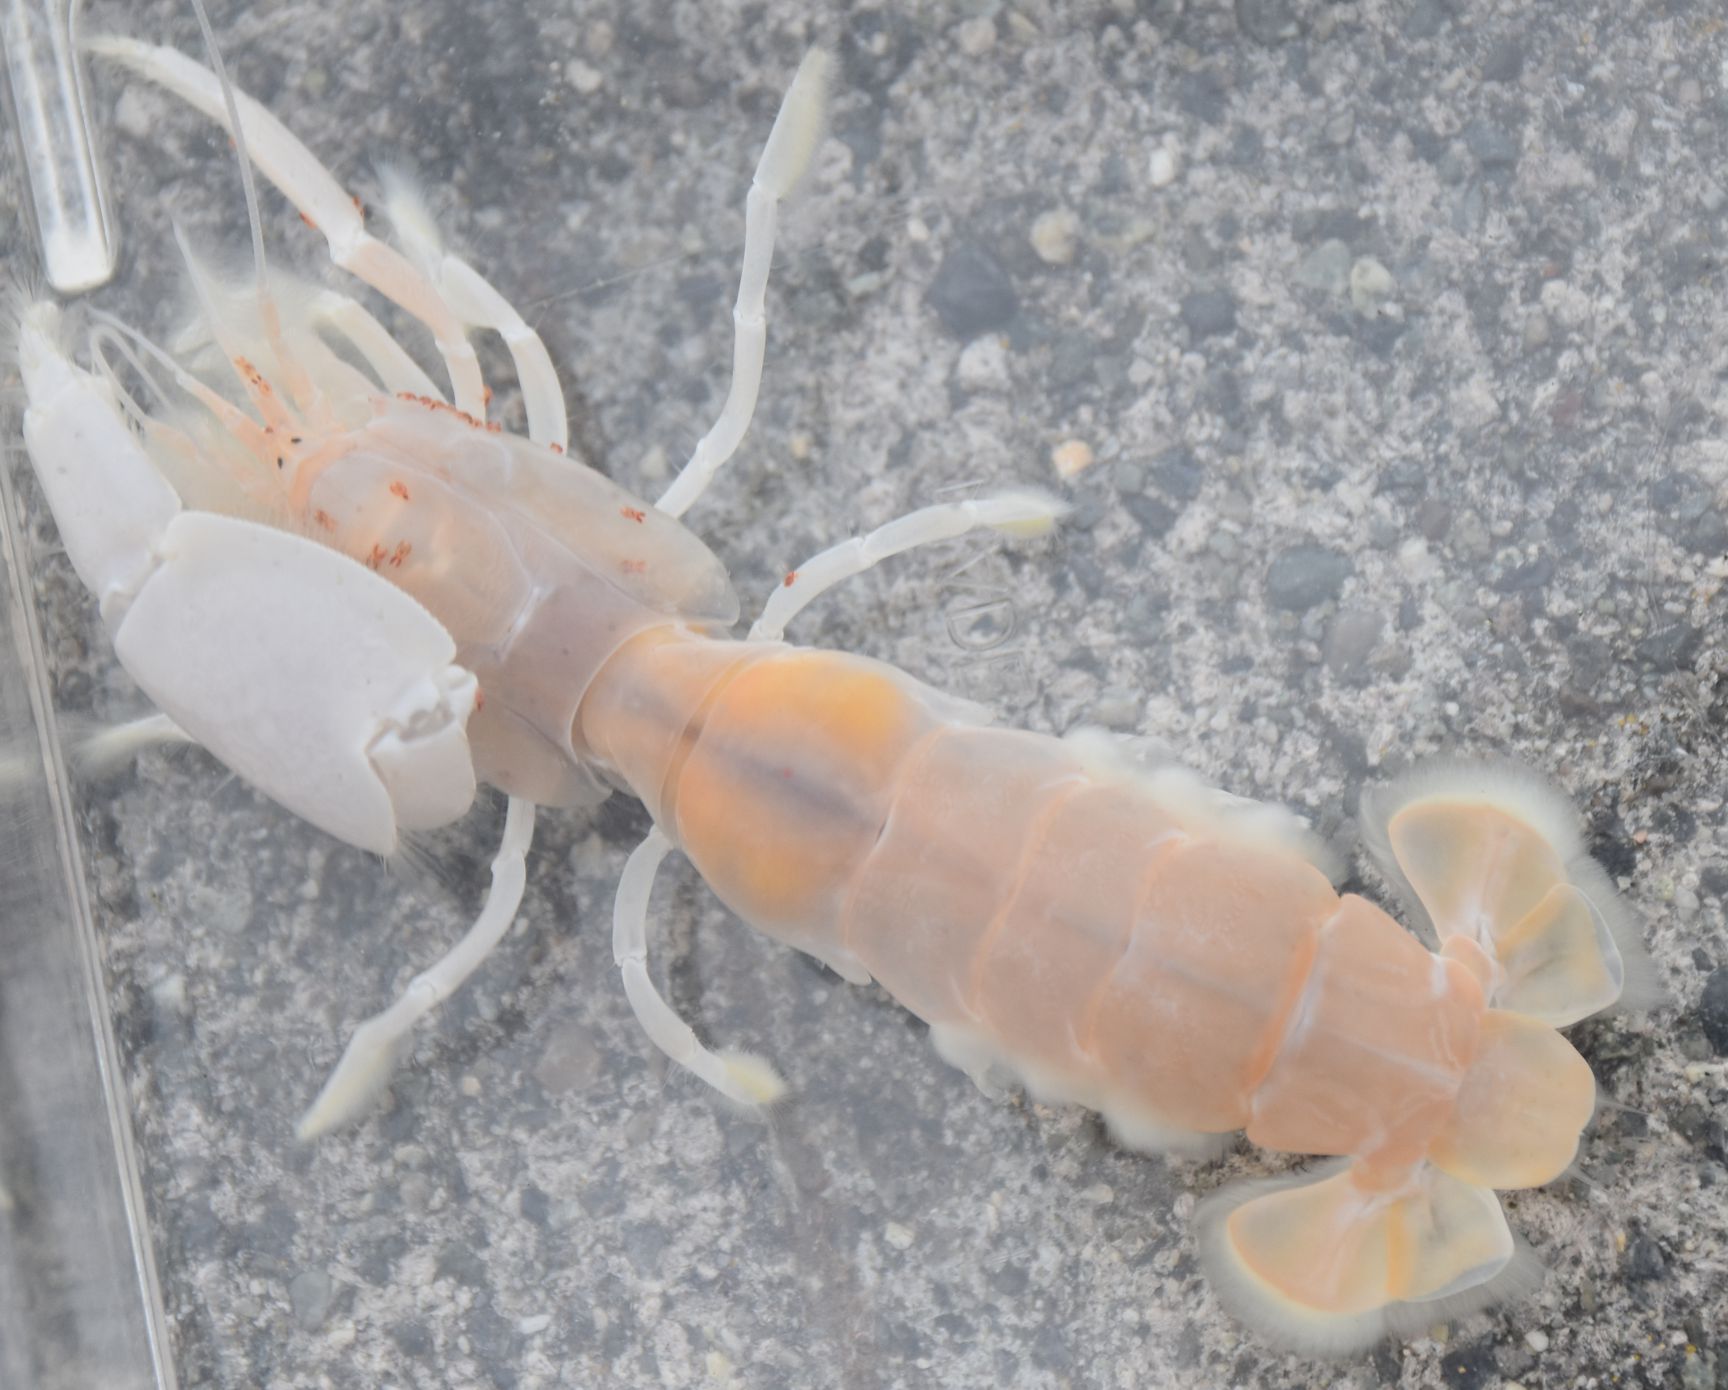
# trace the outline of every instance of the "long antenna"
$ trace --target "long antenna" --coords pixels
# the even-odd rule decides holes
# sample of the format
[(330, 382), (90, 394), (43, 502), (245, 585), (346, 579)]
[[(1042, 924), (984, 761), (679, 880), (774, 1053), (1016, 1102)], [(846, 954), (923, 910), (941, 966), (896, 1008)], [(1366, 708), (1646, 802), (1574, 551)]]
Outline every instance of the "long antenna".
[[(259, 203), (237, 102), (203, 0), (191, 0), (200, 27), (205, 47), (221, 89), (238, 158), (251, 236), (255, 276), (261, 307), (269, 304), (266, 281), (266, 262)], [(274, 318), (273, 306), (264, 310)], [(271, 331), (273, 346), (276, 334)]]
[(228, 77), (204, 1), (192, 0), (212, 69), (220, 87), (238, 161), (252, 244), (255, 284), (261, 322), (277, 371), (286, 374), (286, 384), (292, 398), (304, 407), (307, 400), (307, 381), (285, 351), (277, 307), (268, 287), (266, 258), (260, 209), (252, 167), (234, 88)]

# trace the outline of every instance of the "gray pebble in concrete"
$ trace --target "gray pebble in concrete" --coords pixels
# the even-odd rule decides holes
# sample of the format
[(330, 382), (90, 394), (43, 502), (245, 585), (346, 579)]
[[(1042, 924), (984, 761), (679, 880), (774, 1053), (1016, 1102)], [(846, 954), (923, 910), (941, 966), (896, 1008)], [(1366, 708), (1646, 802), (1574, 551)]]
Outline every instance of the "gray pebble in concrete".
[(1336, 598), (1352, 569), (1349, 557), (1329, 548), (1313, 545), (1300, 545), (1286, 549), (1275, 556), (1267, 571), (1265, 584), (1267, 601), (1275, 608), (1297, 613), (1304, 612), (1329, 599)]
[(1303, 30), (1296, 4), (1291, 0), (1236, 0), (1235, 8), (1237, 21), (1244, 32), (1257, 41), (1269, 45), (1279, 44), (1299, 36)]
[(1728, 1056), (1728, 967), (1720, 967), (1711, 972), (1700, 999), (1698, 1016), (1705, 1035), (1718, 1056)]
[(1472, 153), (1485, 169), (1497, 170), (1509, 168), (1517, 162), (1519, 152), (1517, 139), (1513, 134), (1485, 120), (1470, 124), (1465, 133), (1465, 139)]
[(944, 258), (927, 293), (928, 302), (950, 333), (965, 341), (987, 332), (1003, 330), (1012, 322), (1018, 310), (1018, 298), (1008, 276), (996, 258), (977, 246), (962, 244), (951, 249)]
[(1524, 58), (1524, 45), (1519, 38), (1505, 38), (1495, 42), (1482, 62), (1482, 76), (1484, 81), (1502, 83), (1515, 81), (1522, 74)]
[(1158, 497), (1142, 493), (1124, 494), (1121, 499), (1124, 507), (1150, 539), (1159, 539), (1166, 535), (1175, 523), (1177, 512), (1169, 503)]
[(289, 1295), (295, 1320), (303, 1329), (315, 1330), (323, 1324), (330, 1310), (335, 1294), (335, 1285), (328, 1273), (320, 1269), (307, 1269), (296, 1275), (289, 1284)]
[(1236, 302), (1227, 290), (1216, 289), (1196, 292), (1183, 297), (1180, 308), (1181, 320), (1196, 339), (1226, 334), (1233, 331), (1236, 325)]
[(1296, 268), (1293, 278), (1298, 285), (1335, 297), (1342, 297), (1348, 289), (1353, 258), (1349, 246), (1340, 239), (1328, 239), (1308, 253)]
[(1668, 1272), (1668, 1261), (1659, 1244), (1650, 1235), (1638, 1234), (1628, 1245), (1625, 1256), (1625, 1270), (1628, 1279), (1640, 1282), (1656, 1281), (1665, 1278)]
[(1157, 486), (1168, 495), (1184, 502), (1191, 501), (1198, 496), (1205, 482), (1205, 471), (1188, 447), (1176, 446), (1157, 454), (1149, 464), (1150, 474)]
[(1385, 626), (1384, 615), (1375, 609), (1347, 608), (1338, 613), (1329, 627), (1323, 642), (1323, 657), (1328, 668), (1338, 679), (1349, 682), (1362, 682), (1370, 677), (1368, 661)]

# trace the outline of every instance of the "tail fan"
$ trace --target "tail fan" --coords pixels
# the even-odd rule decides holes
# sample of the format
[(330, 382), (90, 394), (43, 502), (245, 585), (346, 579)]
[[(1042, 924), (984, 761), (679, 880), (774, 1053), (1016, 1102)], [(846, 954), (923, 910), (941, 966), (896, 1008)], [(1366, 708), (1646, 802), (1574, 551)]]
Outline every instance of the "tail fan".
[(1589, 1065), (1556, 1029), (1514, 1011), (1486, 1010), (1474, 1057), (1447, 1122), (1429, 1149), (1430, 1161), (1464, 1183), (1499, 1189), (1535, 1187), (1556, 1179), (1574, 1161), (1581, 1133), (1595, 1110), (1595, 1083)]
[(1210, 1281), (1229, 1310), (1271, 1341), (1310, 1354), (1346, 1354), (1391, 1334), (1408, 1333), (1529, 1291), (1541, 1281), (1540, 1265), (1514, 1239), (1494, 1194), (1426, 1165), (1393, 1190), (1379, 1190), (1365, 1181), (1362, 1165), (1345, 1162), (1284, 1178), (1234, 1184), (1205, 1202), (1197, 1217), (1201, 1251)]
[(1472, 963), (1468, 942), (1479, 948), (1491, 1004), (1560, 1028), (1623, 999), (1633, 1007), (1654, 1002), (1653, 981), (1632, 920), (1608, 877), (1588, 856), (1577, 833), (1575, 811), (1547, 785), (1514, 768), (1488, 765), (1444, 765), (1420, 770), (1364, 797), (1364, 833), (1379, 864), (1431, 923), (1443, 949)]

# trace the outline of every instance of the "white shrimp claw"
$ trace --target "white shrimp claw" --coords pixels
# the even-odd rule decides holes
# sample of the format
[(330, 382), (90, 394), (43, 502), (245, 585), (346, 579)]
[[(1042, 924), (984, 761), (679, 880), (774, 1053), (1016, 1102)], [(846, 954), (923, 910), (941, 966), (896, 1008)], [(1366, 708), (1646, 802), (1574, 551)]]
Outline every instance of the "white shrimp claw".
[(388, 855), (396, 849), (398, 828), (429, 828), (457, 818), (471, 803), (477, 786), (465, 730), (478, 693), (474, 675), (454, 663), (455, 645), (448, 632), (415, 600), (349, 557), (299, 536), (243, 519), (185, 510), (121, 415), (109, 384), (72, 364), (59, 346), (59, 315), (50, 304), (26, 308), (20, 325), (20, 357), (29, 404), (24, 418), (27, 447), (75, 570), (98, 599), (121, 663), (165, 715), (247, 781), (300, 817), (357, 847)]
[(398, 827), (429, 828), (459, 817), (471, 803), (477, 787), (465, 730), (478, 690), (473, 674), (454, 664), (455, 646), (448, 633), (416, 601), (341, 553), (257, 523), (205, 513), (181, 513), (162, 534), (157, 545), (158, 563), (114, 630), (114, 647), (124, 667), (157, 706), (234, 771), (298, 816), (360, 848), (387, 855), (396, 849)]
[(152, 464), (116, 407), (109, 384), (74, 365), (62, 349), (62, 314), (52, 303), (38, 300), (20, 315), (18, 338), (19, 361), (28, 402), (24, 420), (25, 443), (74, 569), (109, 621), (116, 601), (123, 607), (145, 579), (153, 562), (150, 553), (154, 539), (180, 512), (179, 497)]

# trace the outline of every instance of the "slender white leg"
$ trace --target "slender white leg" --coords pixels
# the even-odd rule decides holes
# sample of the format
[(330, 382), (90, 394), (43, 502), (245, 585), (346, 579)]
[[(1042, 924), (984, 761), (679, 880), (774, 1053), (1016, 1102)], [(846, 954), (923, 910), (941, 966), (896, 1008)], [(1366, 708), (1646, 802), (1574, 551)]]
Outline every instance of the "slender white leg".
[(463, 939), (435, 964), (415, 977), (393, 1005), (359, 1025), (334, 1071), (296, 1128), (297, 1136), (305, 1142), (358, 1117), (386, 1082), (405, 1049), (413, 1026), (447, 997), (479, 966), (506, 933), (518, 910), (525, 887), (525, 858), (533, 837), (535, 805), (513, 797), (508, 801), (504, 832), (491, 869), (491, 880), (481, 912)]
[[(464, 334), (462, 322), (430, 282), (404, 256), (366, 231), (359, 206), (315, 156), (266, 109), (237, 89), (233, 93), (243, 123), (248, 153), (256, 166), (327, 240), (332, 260), (428, 326), (452, 379), (454, 405), (477, 418), (485, 418), (485, 391), (474, 350)], [(89, 50), (120, 63), (167, 90), (225, 129), (230, 129), (225, 97), (214, 74), (179, 52), (116, 36), (101, 36), (85, 41)]]
[(888, 523), (863, 536), (851, 538), (826, 549), (790, 573), (772, 593), (749, 633), (749, 640), (779, 640), (792, 619), (817, 598), (842, 581), (865, 572), (883, 560), (928, 543), (954, 538), (984, 526), (1012, 535), (1027, 537), (1045, 534), (1067, 508), (1058, 499), (1030, 489), (922, 508)]
[(442, 394), (427, 375), (372, 314), (354, 299), (324, 288), (316, 293), (309, 308), (313, 323), (326, 325), (343, 336), (360, 354), (377, 375), (384, 388), (394, 394), (404, 393), (434, 397)]
[(655, 827), (630, 855), (619, 883), (614, 910), (614, 954), (632, 1010), (651, 1041), (671, 1059), (731, 1099), (749, 1106), (771, 1105), (783, 1095), (786, 1086), (770, 1064), (755, 1055), (735, 1051), (715, 1052), (703, 1046), (690, 1028), (658, 993), (647, 971), (647, 910), (655, 876), (672, 846), (662, 832)]
[(466, 325), (499, 333), (511, 355), (523, 393), (530, 440), (566, 449), (568, 442), (568, 425), (561, 385), (544, 343), (506, 298), (467, 262), (446, 250), (425, 200), (416, 184), (404, 172), (387, 168), (381, 171), (385, 194), (385, 212), (417, 266)]
[(549, 354), (541, 338), (499, 292), (465, 261), (447, 252), (437, 283), (449, 302), (470, 325), (498, 332), (510, 352), (523, 393), (529, 439), (543, 445), (555, 445), (561, 452), (568, 448), (568, 422), (562, 387)]
[(806, 55), (784, 99), (755, 173), (747, 199), (743, 269), (733, 313), (735, 337), (731, 386), (719, 417), (698, 443), (692, 456), (655, 505), (669, 516), (680, 517), (703, 492), (720, 468), (734, 454), (749, 425), (757, 401), (765, 349), (765, 291), (772, 258), (778, 202), (785, 197), (806, 170), (821, 134), (831, 57), (819, 48)]
[(96, 778), (108, 776), (129, 762), (144, 749), (162, 744), (179, 743), (196, 743), (195, 739), (165, 714), (157, 713), (127, 722), (103, 727), (74, 743), (72, 753), (74, 763), (83, 775)]
[[(103, 779), (117, 772), (144, 749), (161, 744), (177, 743), (196, 744), (197, 740), (160, 712), (120, 724), (91, 726), (64, 716), (59, 723), (70, 747), (72, 760), (80, 776), (91, 779)], [(41, 756), (32, 746), (27, 754), (21, 745), (0, 752), (0, 792), (42, 776)]]

